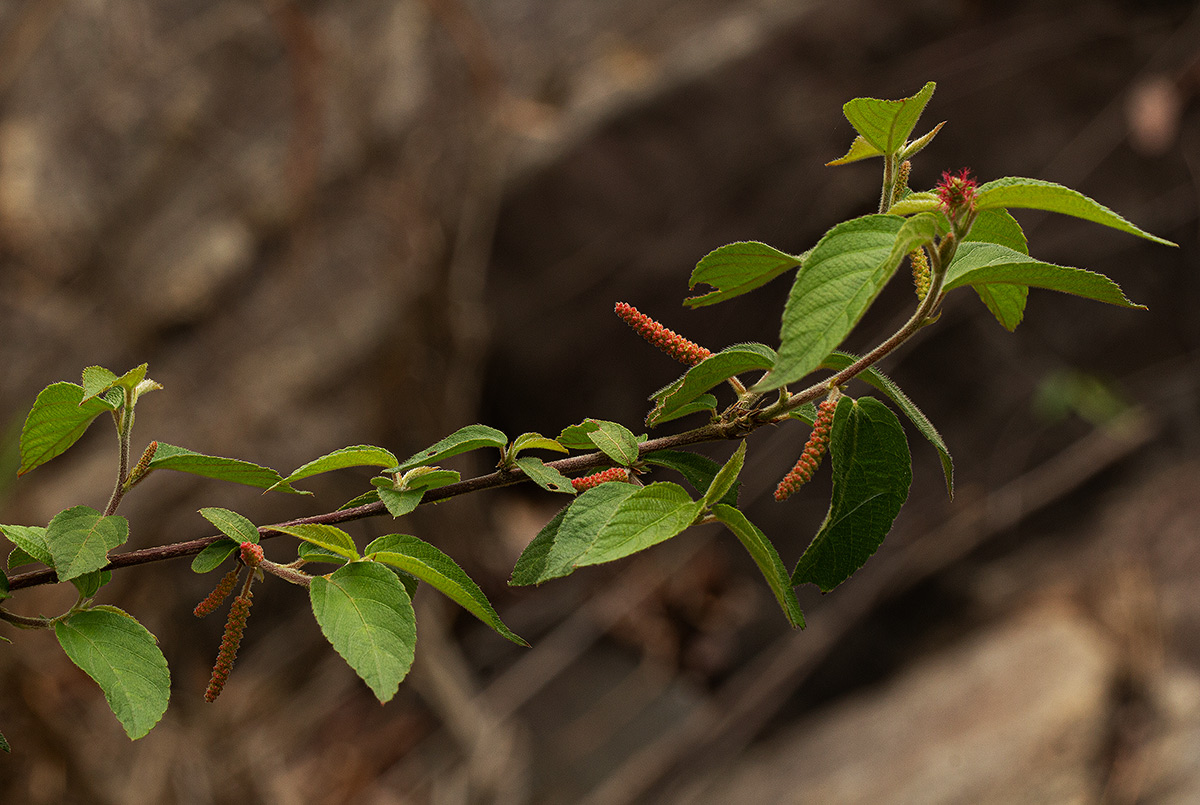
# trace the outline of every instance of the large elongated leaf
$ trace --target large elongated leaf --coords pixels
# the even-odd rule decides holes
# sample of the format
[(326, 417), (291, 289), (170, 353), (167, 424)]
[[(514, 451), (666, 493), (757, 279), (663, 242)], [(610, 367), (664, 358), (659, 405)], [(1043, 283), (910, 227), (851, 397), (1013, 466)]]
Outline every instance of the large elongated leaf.
[[(1019, 224), (1005, 209), (986, 209), (979, 213), (965, 241), (988, 242), (1001, 245), (1023, 254), (1028, 254), (1027, 241)], [(1014, 330), (1022, 320), (1028, 294), (1028, 285), (993, 283), (973, 286), (975, 291), (1000, 324), (1010, 331)]]
[[(947, 446), (942, 437), (930, 420), (892, 380), (874, 367), (869, 367), (855, 377), (876, 388), (904, 413), (917, 429), (936, 449), (943, 469), (949, 495), (953, 498), (953, 462)], [(837, 371), (845, 369), (857, 360), (857, 356), (835, 350), (823, 363), (821, 367)]]
[(532, 480), (541, 487), (549, 491), (570, 494), (575, 493), (571, 480), (556, 469), (548, 466), (539, 458), (531, 456), (516, 458), (516, 465)]
[(388, 702), (393, 696), (412, 665), (416, 641), (415, 616), (409, 595), (396, 574), (382, 565), (372, 562), (351, 562), (325, 577), (314, 577), (309, 588), (312, 609), (322, 632), (337, 652), (366, 683), (380, 702)]
[(805, 627), (805, 620), (787, 572), (774, 546), (760, 529), (750, 522), (739, 509), (719, 503), (713, 507), (713, 513), (740, 541), (758, 566), (792, 627)]
[(705, 255), (698, 263), (689, 280), (689, 290), (702, 283), (712, 286), (716, 290), (686, 299), (685, 304), (692, 307), (711, 305), (746, 293), (765, 284), (781, 274), (800, 265), (803, 257), (788, 254), (761, 242), (751, 241), (727, 244)]
[[(671, 469), (682, 474), (698, 493), (703, 494), (712, 487), (714, 481), (722, 466), (708, 457), (687, 451), (673, 451), (667, 450), (650, 453), (643, 457), (646, 463)], [(736, 508), (740, 481), (736, 480), (718, 501)]]
[(438, 463), (449, 457), (473, 450), (488, 447), (503, 449), (509, 441), (503, 432), (485, 425), (475, 424), (466, 426), (428, 448), (415, 454), (400, 465), (399, 470), (404, 471), (414, 467)]
[(903, 429), (895, 415), (882, 403), (869, 396), (856, 400), (843, 398), (837, 406), (830, 441), (833, 483), (832, 501), (825, 522), (801, 558), (792, 576), (792, 584), (813, 583), (826, 593), (847, 579), (878, 549), (907, 497), (911, 476), (910, 456)]
[(1068, 215), (1100, 224), (1165, 245), (1175, 246), (1174, 243), (1144, 231), (1112, 210), (1077, 191), (1052, 182), (1020, 177), (1004, 177), (986, 183), (978, 188), (976, 199), (976, 209), (983, 210), (997, 208), (1020, 208), (1044, 210)]
[(373, 466), (387, 468), (397, 467), (399, 461), (392, 452), (384, 448), (371, 445), (357, 445), (339, 449), (311, 461), (298, 468), (279, 483), (288, 484), (315, 475), (339, 469), (361, 466)]
[(955, 259), (948, 268), (944, 288), (948, 291), (964, 285), (1015, 284), (1054, 290), (1128, 308), (1145, 308), (1128, 300), (1118, 286), (1106, 276), (1081, 269), (1061, 266), (1042, 262), (1013, 250), (993, 243), (962, 243), (958, 249)]
[(713, 481), (704, 493), (703, 500), (705, 506), (712, 506), (717, 503), (729, 493), (735, 484), (744, 464), (746, 451), (746, 442), (742, 440), (733, 454), (715, 475)]
[(622, 501), (604, 524), (587, 550), (574, 562), (577, 567), (608, 562), (630, 555), (677, 535), (693, 523), (704, 507), (703, 501), (694, 501), (682, 487), (668, 482), (659, 482), (637, 490)]
[(131, 739), (141, 738), (160, 720), (168, 705), (170, 684), (168, 667), (154, 636), (132, 617), (114, 608), (106, 607), (77, 612), (54, 625), (55, 634), (66, 655), (99, 685), (111, 709)]
[(797, 380), (818, 368), (822, 360), (843, 341), (865, 312), (894, 272), (893, 249), (907, 219), (891, 215), (869, 215), (838, 224), (826, 233), (806, 261), (791, 290), (781, 324), (781, 343), (774, 370), (753, 388), (757, 391), (775, 389)]
[(287, 484), (279, 473), (272, 469), (242, 460), (206, 455), (188, 449), (160, 442), (148, 469), (167, 469), (240, 484), (262, 489), (297, 494), (312, 494), (293, 488)]
[(396, 567), (428, 583), (464, 608), (503, 637), (519, 645), (528, 646), (527, 642), (509, 629), (502, 621), (478, 585), (447, 555), (431, 544), (409, 535), (393, 534), (378, 538), (366, 547), (364, 554), (367, 558)]
[(515, 565), (510, 583), (517, 586), (542, 583), (547, 580), (568, 575), (573, 572), (579, 559), (595, 541), (598, 534), (623, 501), (635, 493), (639, 487), (624, 483), (605, 483), (584, 492), (550, 521), (526, 548)]
[(683, 378), (665, 389), (657, 395), (658, 402), (646, 421), (650, 424), (656, 424), (670, 418), (682, 408), (696, 400), (706, 392), (729, 379), (745, 372), (770, 370), (775, 364), (776, 355), (772, 349), (762, 344), (746, 343), (731, 346), (710, 356), (689, 369)]
[(60, 581), (66, 581), (103, 567), (108, 563), (107, 552), (128, 540), (128, 523), (125, 518), (117, 515), (106, 516), (88, 506), (75, 506), (60, 512), (50, 522), (46, 531), (46, 545), (53, 559), (53, 565)]
[(884, 154), (895, 154), (902, 148), (913, 130), (925, 106), (934, 92), (936, 85), (932, 80), (913, 96), (900, 100), (883, 100), (871, 98), (856, 98), (843, 105), (844, 115), (866, 141)]
[[(20, 440), (20, 463), (17, 475), (22, 475), (61, 454), (78, 440), (98, 415), (115, 410), (119, 406), (103, 395), (84, 400), (84, 388), (72, 383), (60, 382), (48, 386), (39, 393), (23, 425)], [(113, 394), (119, 401), (121, 395)]]

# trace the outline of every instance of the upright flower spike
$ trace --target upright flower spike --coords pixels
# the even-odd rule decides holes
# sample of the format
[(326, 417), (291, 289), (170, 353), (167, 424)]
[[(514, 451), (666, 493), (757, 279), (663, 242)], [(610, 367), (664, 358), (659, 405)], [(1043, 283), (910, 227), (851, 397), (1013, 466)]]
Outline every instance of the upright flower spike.
[(619, 302), (615, 305), (615, 313), (649, 343), (655, 346), (674, 359), (689, 366), (694, 366), (711, 355), (711, 351), (683, 337), (652, 319), (627, 303)]
[(613, 467), (606, 470), (584, 477), (572, 479), (572, 485), (576, 492), (582, 492), (610, 481), (629, 481), (630, 474), (628, 469), (623, 467)]
[(818, 406), (818, 411), (811, 434), (799, 459), (790, 472), (781, 480), (774, 493), (775, 499), (781, 502), (789, 497), (810, 480), (817, 469), (826, 450), (835, 410), (837, 405), (837, 399), (827, 399)]
[(957, 237), (961, 240), (973, 221), (976, 213), (976, 195), (977, 185), (968, 168), (963, 168), (956, 175), (947, 170), (943, 172), (941, 181), (936, 188), (936, 193), (944, 211), (953, 225)]
[(918, 300), (924, 300), (931, 283), (931, 272), (927, 254), (922, 247), (909, 253), (915, 290)]

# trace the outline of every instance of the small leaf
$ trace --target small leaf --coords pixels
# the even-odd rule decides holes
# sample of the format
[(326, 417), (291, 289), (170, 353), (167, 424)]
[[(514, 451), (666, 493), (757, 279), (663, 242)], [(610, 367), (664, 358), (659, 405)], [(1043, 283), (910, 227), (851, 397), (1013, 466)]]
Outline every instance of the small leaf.
[(507, 639), (519, 645), (528, 646), (529, 644), (505, 626), (483, 592), (451, 558), (431, 544), (409, 535), (393, 534), (378, 538), (368, 545), (364, 552), (367, 558), (399, 568), (434, 587)]
[(207, 573), (217, 568), (235, 551), (239, 549), (239, 543), (227, 537), (223, 537), (208, 545), (197, 554), (192, 561), (191, 568), (196, 573)]
[(760, 530), (746, 518), (739, 509), (718, 503), (713, 509), (713, 513), (740, 541), (755, 561), (780, 605), (789, 622), (794, 627), (804, 628), (805, 620), (787, 572), (774, 546)]
[[(1028, 254), (1028, 245), (1020, 224), (1004, 209), (988, 209), (980, 212), (964, 242), (987, 242), (1001, 245), (1023, 254)], [(972, 286), (977, 294), (1000, 324), (1011, 332), (1019, 325), (1022, 319), (1028, 295), (1028, 286), (1023, 285), (994, 283)]]
[(838, 224), (824, 235), (798, 274), (790, 293), (781, 324), (781, 344), (773, 371), (754, 387), (753, 391), (764, 391), (782, 387), (812, 372), (830, 352), (845, 339), (895, 271), (891, 258), (898, 235), (907, 222), (904, 218), (892, 215), (869, 215)]
[(337, 510), (342, 511), (363, 505), (367, 505), (379, 501), (379, 496), (377, 490), (370, 490), (348, 501), (340, 506)]
[(899, 161), (909, 159), (914, 156), (930, 144), (946, 123), (942, 121), (926, 134), (907, 144), (903, 149), (898, 156)]
[(689, 290), (704, 282), (717, 290), (686, 299), (684, 304), (693, 307), (707, 306), (744, 294), (767, 283), (786, 271), (801, 265), (803, 257), (790, 255), (761, 242), (750, 241), (727, 244), (705, 255), (698, 263), (689, 280)]
[[(643, 457), (647, 463), (671, 469), (682, 474), (698, 493), (704, 494), (712, 485), (717, 474), (721, 469), (721, 465), (709, 458), (692, 452), (664, 450), (650, 453)], [(740, 481), (735, 481), (719, 502), (736, 507)]]
[(160, 442), (148, 469), (167, 469), (240, 484), (262, 489), (297, 494), (312, 494), (289, 486), (275, 470), (242, 460), (205, 455), (188, 449)]
[(71, 583), (75, 586), (82, 600), (90, 599), (95, 596), (99, 589), (111, 580), (111, 571), (93, 571), (71, 579)]
[(401, 488), (405, 490), (429, 490), (446, 486), (450, 484), (459, 482), (462, 476), (458, 471), (444, 469), (437, 467), (419, 467), (403, 473), (401, 480)]
[(390, 485), (390, 479), (376, 478), (372, 482), (381, 481), (388, 482), (389, 485), (378, 484), (377, 495), (384, 504), (390, 514), (395, 518), (403, 516), (410, 513), (418, 507), (425, 493), (425, 489), (412, 489), (398, 490)]
[[(9, 569), (29, 563), (25, 557), (53, 568), (54, 564), (46, 538), (46, 528), (35, 526), (0, 525), (0, 532), (17, 547), (9, 557)], [(17, 556), (17, 564), (13, 564), (13, 558), (16, 554), (16, 550), (21, 550), (24, 556)]]
[(1128, 300), (1117, 284), (1104, 275), (1080, 269), (1045, 263), (1000, 245), (989, 243), (964, 243), (959, 246), (955, 257), (947, 271), (944, 290), (948, 291), (964, 285), (1013, 284), (1036, 287), (1063, 292), (1106, 303), (1129, 308), (1145, 308)]
[(271, 530), (292, 536), (346, 558), (352, 561), (360, 558), (355, 544), (352, 538), (343, 530), (331, 525), (309, 523), (286, 526), (273, 526)]
[(253, 523), (242, 515), (227, 509), (213, 507), (201, 508), (198, 512), (219, 530), (239, 544), (249, 542), (257, 544), (259, 540), (259, 531)]
[(17, 545), (9, 553), (7, 565), (9, 570), (38, 562), (39, 561)]
[(816, 584), (823, 592), (829, 592), (848, 578), (878, 549), (907, 497), (911, 478), (910, 457), (903, 429), (894, 413), (879, 401), (868, 396), (854, 401), (844, 396), (837, 406), (830, 441), (833, 482), (832, 500), (825, 522), (802, 556), (792, 576), (793, 586), (808, 582)]
[(1006, 177), (986, 183), (978, 188), (976, 196), (976, 207), (979, 211), (994, 208), (1020, 208), (1044, 210), (1072, 216), (1103, 225), (1165, 245), (1172, 246), (1178, 245), (1151, 234), (1139, 228), (1109, 208), (1072, 189), (1052, 182), (1018, 177)]
[(742, 441), (731, 457), (716, 474), (712, 482), (704, 494), (703, 502), (706, 507), (711, 507), (726, 496), (733, 487), (744, 464), (746, 449), (746, 442)]
[(93, 366), (83, 369), (81, 378), (83, 393), (81, 403), (106, 392), (116, 383), (118, 376), (109, 370), (99, 366)]
[[(874, 367), (869, 367), (855, 377), (877, 389), (905, 414), (917, 429), (937, 451), (943, 470), (949, 496), (953, 499), (953, 462), (947, 446), (939, 432), (926, 416), (899, 387), (895, 382)], [(839, 371), (853, 364), (859, 358), (851, 354), (835, 351), (822, 363), (822, 368)], [(807, 420), (811, 425), (813, 420), (810, 416)]]
[(55, 623), (54, 632), (66, 655), (99, 685), (111, 709), (131, 739), (141, 738), (160, 720), (168, 704), (170, 689), (170, 679), (166, 661), (158, 647), (155, 637), (132, 617), (111, 607), (83, 610)]
[(330, 563), (339, 565), (343, 565), (347, 563), (348, 559), (344, 556), (307, 542), (301, 541), (297, 547), (297, 557), (307, 562), (315, 562)]
[(574, 563), (576, 567), (606, 563), (638, 552), (679, 534), (693, 523), (702, 511), (704, 503), (693, 500), (681, 486), (667, 482), (658, 482), (639, 489), (624, 499), (603, 525), (586, 551)]
[(547, 580), (568, 575), (574, 571), (576, 562), (594, 542), (599, 532), (623, 501), (637, 491), (639, 487), (624, 483), (605, 483), (584, 492), (546, 526), (524, 551), (515, 566), (510, 584), (516, 585), (539, 584)]
[(775, 351), (762, 344), (748, 343), (734, 345), (711, 355), (688, 370), (681, 382), (672, 385), (658, 395), (658, 403), (648, 418), (649, 424), (656, 424), (671, 416), (680, 408), (694, 401), (707, 391), (725, 382), (730, 378), (749, 371), (768, 371), (774, 366), (776, 358)]
[(537, 457), (523, 457), (516, 460), (517, 466), (532, 480), (539, 486), (549, 491), (570, 494), (574, 494), (574, 489), (570, 480), (556, 469), (548, 466)]
[(714, 395), (705, 393), (699, 396), (694, 400), (677, 407), (673, 407), (671, 411), (659, 413), (658, 407), (647, 416), (647, 424), (653, 427), (696, 413), (703, 412), (714, 413), (718, 405), (718, 401)]
[(466, 452), (486, 447), (504, 448), (508, 442), (507, 438), (500, 430), (483, 425), (475, 424), (464, 427), (428, 448), (415, 454), (400, 465), (398, 469), (402, 471), (418, 466), (438, 463), (446, 458)]
[(409, 595), (395, 573), (382, 565), (370, 562), (352, 562), (324, 577), (313, 577), (309, 590), (313, 612), (322, 632), (334, 648), (369, 687), (380, 702), (387, 702), (393, 697), (412, 664), (416, 641), (415, 616)]
[(896, 154), (905, 144), (912, 132), (925, 106), (934, 92), (936, 84), (931, 81), (912, 97), (894, 101), (869, 98), (856, 98), (843, 105), (843, 111), (846, 118), (866, 141), (884, 154)]
[(51, 520), (46, 531), (46, 543), (60, 581), (66, 581), (105, 566), (108, 562), (107, 552), (128, 540), (128, 521), (122, 516), (106, 516), (88, 506), (75, 506), (59, 513)]
[(556, 440), (566, 448), (579, 450), (591, 450), (595, 447), (588, 435), (600, 428), (595, 420), (588, 419), (578, 424), (564, 428)]
[(83, 434), (94, 419), (102, 413), (114, 410), (118, 407), (102, 396), (85, 401), (83, 388), (73, 383), (59, 382), (49, 386), (39, 393), (23, 425), (20, 440), (20, 464), (17, 475), (22, 475), (56, 457), (72, 446)]
[(592, 443), (602, 452), (614, 461), (624, 466), (629, 466), (638, 460), (639, 454), (638, 439), (632, 432), (618, 423), (600, 420), (589, 420), (597, 425), (597, 429), (587, 434)]
[(884, 152), (858, 134), (854, 139), (847, 153), (840, 158), (827, 162), (824, 166), (838, 166), (877, 156), (882, 156)]
[(372, 466), (388, 468), (396, 467), (399, 462), (393, 453), (383, 448), (370, 445), (357, 445), (339, 449), (311, 461), (298, 468), (285, 478), (279, 481), (279, 485), (286, 485), (299, 480), (319, 474), (339, 469), (362, 466)]
[(520, 434), (513, 442), (508, 452), (509, 458), (515, 460), (522, 450), (531, 449), (541, 449), (564, 453), (569, 452), (567, 448), (555, 440), (534, 432)]
[(144, 363), (127, 372), (114, 380), (113, 384), (131, 392), (135, 390), (144, 381), (148, 368), (148, 364)]

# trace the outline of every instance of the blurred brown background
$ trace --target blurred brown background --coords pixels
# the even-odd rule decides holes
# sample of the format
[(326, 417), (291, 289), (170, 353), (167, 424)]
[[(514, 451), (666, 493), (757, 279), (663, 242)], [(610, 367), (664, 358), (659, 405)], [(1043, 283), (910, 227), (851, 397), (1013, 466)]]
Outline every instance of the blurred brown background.
[[(139, 408), (135, 449), (153, 438), (288, 470), (346, 444), (379, 443), (404, 456), (469, 422), (551, 434), (587, 415), (640, 423), (648, 394), (678, 373), (610, 314), (625, 299), (713, 349), (744, 339), (774, 343), (786, 282), (715, 308), (681, 309), (688, 273), (700, 255), (730, 240), (759, 239), (798, 253), (838, 220), (873, 210), (878, 164), (823, 168), (852, 138), (840, 105), (855, 95), (898, 98), (939, 82), (919, 130), (950, 121), (914, 168), (913, 187), (930, 187), (944, 168), (1045, 178), (1076, 187), (1181, 247), (1175, 251), (1070, 219), (1021, 215), (1036, 257), (1106, 272), (1149, 312), (1119, 310), (1035, 290), (1023, 326), (1008, 335), (968, 293), (952, 297), (941, 321), (884, 366), (941, 429), (957, 460), (958, 495), (948, 503), (934, 451), (910, 431), (916, 477), (909, 503), (874, 562), (830, 597), (800, 590), (810, 628), (791, 633), (742, 548), (714, 528), (698, 529), (640, 556), (531, 590), (505, 586), (514, 557), (562, 501), (520, 489), (474, 495), (392, 521), (355, 524), (358, 540), (401, 529), (441, 545), (477, 579), (531, 650), (511, 646), (427, 590), (418, 595), (418, 663), (394, 700), (383, 708), (321, 639), (301, 592), (280, 583), (262, 585), (235, 673), (217, 704), (201, 700), (222, 624), (189, 615), (211, 584), (181, 561), (119, 574), (101, 598), (131, 611), (158, 635), (173, 670), (173, 705), (150, 736), (130, 744), (97, 691), (45, 634), (0, 630), (17, 642), (0, 650), (0, 727), (15, 749), (0, 759), (0, 800), (33, 803), (1200, 802), (1200, 608), (1197, 207), (1200, 196), (1200, 9), (1192, 2), (778, 0), (537, 2), (526, 0), (397, 0), (384, 2), (6, 0), (0, 9), (0, 426), (4, 435), (0, 522), (41, 524), (69, 504), (104, 504), (116, 455), (108, 428), (95, 427), (69, 455), (15, 481), (16, 434), (38, 389), (97, 363), (119, 372), (145, 361), (164, 387)], [(313, 478), (311, 500), (156, 474), (122, 505), (137, 548), (204, 535), (199, 506), (232, 507), (261, 523), (328, 510), (364, 490), (364, 472)], [(806, 434), (802, 427), (752, 437), (743, 493), (750, 514), (793, 563), (824, 516), (828, 480), (781, 507), (765, 494), (792, 462)], [(851, 338), (865, 348), (895, 327), (910, 293), (901, 278)], [(21, 612), (61, 612), (74, 592), (39, 587), (12, 605)]]

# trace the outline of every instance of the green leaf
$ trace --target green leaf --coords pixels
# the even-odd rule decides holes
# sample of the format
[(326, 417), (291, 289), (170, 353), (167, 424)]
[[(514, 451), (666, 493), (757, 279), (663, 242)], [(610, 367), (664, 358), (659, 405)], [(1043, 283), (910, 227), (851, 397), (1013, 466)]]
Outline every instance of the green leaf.
[(450, 557), (432, 545), (410, 535), (393, 534), (378, 538), (368, 545), (364, 552), (367, 558), (396, 567), (433, 586), (508, 640), (523, 646), (530, 645), (505, 626), (482, 591)]
[(517, 585), (539, 584), (547, 580), (568, 575), (575, 569), (576, 562), (594, 542), (600, 531), (623, 501), (638, 491), (638, 487), (624, 483), (606, 483), (583, 492), (544, 528), (525, 550), (515, 565), (510, 584)]
[(539, 486), (549, 491), (570, 494), (574, 494), (574, 489), (571, 480), (555, 469), (546, 465), (541, 459), (532, 456), (515, 459), (517, 466), (532, 480)]
[[(920, 433), (937, 451), (943, 470), (949, 495), (953, 499), (953, 462), (947, 446), (939, 432), (926, 416), (899, 387), (895, 382), (874, 367), (869, 367), (855, 377), (876, 388), (907, 416)], [(849, 353), (835, 351), (822, 363), (822, 368), (839, 371), (853, 364), (859, 358)], [(813, 419), (809, 417), (806, 421), (812, 425)]]
[(824, 358), (846, 338), (896, 269), (892, 256), (897, 237), (908, 221), (902, 217), (890, 215), (869, 215), (838, 224), (823, 236), (799, 273), (790, 293), (781, 324), (781, 345), (774, 370), (754, 387), (754, 391), (764, 391), (781, 387), (806, 375), (818, 367)]
[(309, 590), (313, 612), (322, 632), (334, 648), (369, 687), (380, 702), (387, 702), (393, 697), (412, 664), (416, 641), (415, 616), (409, 595), (395, 573), (382, 565), (370, 562), (352, 562), (323, 577), (313, 577)]
[(705, 412), (712, 414), (717, 409), (718, 401), (714, 395), (705, 393), (699, 396), (691, 402), (672, 408), (671, 412), (657, 413), (653, 410), (647, 418), (647, 425), (655, 426), (679, 419), (694, 413)]
[(1103, 225), (1165, 245), (1172, 246), (1178, 245), (1151, 234), (1139, 228), (1109, 208), (1074, 190), (1052, 182), (1020, 177), (1006, 177), (985, 183), (977, 189), (976, 207), (979, 211), (994, 208), (1020, 208), (1044, 210), (1068, 215)]
[(730, 492), (737, 480), (744, 463), (747, 443), (743, 440), (733, 454), (715, 475), (712, 482), (704, 493), (703, 502), (705, 507), (711, 507), (726, 496)]
[(394, 454), (384, 448), (368, 445), (357, 445), (339, 449), (304, 464), (278, 483), (284, 485), (319, 474), (339, 469), (362, 466), (374, 466), (388, 468), (396, 467), (399, 461)]
[[(1016, 220), (1004, 209), (988, 209), (980, 212), (964, 242), (988, 242), (1001, 245), (1023, 254), (1028, 254), (1028, 245), (1022, 229)], [(1010, 331), (1015, 330), (1022, 320), (1028, 294), (1028, 286), (1023, 285), (994, 283), (973, 286), (975, 291), (1000, 324)]]
[(600, 529), (591, 545), (575, 562), (575, 567), (599, 564), (622, 558), (657, 544), (680, 533), (692, 524), (703, 510), (703, 502), (694, 501), (682, 487), (668, 482), (658, 482), (639, 489), (624, 499)]
[(936, 194), (929, 192), (915, 192), (892, 204), (887, 213), (894, 215), (908, 216), (917, 213), (938, 211), (942, 205)]
[(99, 685), (111, 709), (131, 739), (141, 738), (160, 720), (168, 705), (170, 682), (168, 667), (154, 636), (132, 617), (112, 607), (80, 611), (54, 624), (54, 632), (66, 655)]
[(109, 390), (118, 381), (118, 376), (106, 368), (98, 366), (84, 368), (81, 379), (83, 392), (82, 402), (95, 397)]
[(419, 466), (437, 463), (446, 458), (466, 452), (486, 447), (504, 448), (508, 442), (507, 437), (497, 429), (478, 424), (474, 424), (462, 428), (428, 448), (415, 454), (400, 465), (398, 469), (402, 471)]
[(907, 160), (914, 156), (930, 144), (945, 124), (945, 120), (937, 124), (934, 128), (924, 135), (908, 143), (902, 150), (898, 156), (898, 160)]
[(1024, 285), (1058, 291), (1127, 308), (1145, 308), (1128, 300), (1117, 284), (1104, 275), (1080, 269), (1045, 263), (1000, 245), (989, 243), (964, 243), (959, 246), (955, 257), (947, 271), (944, 290), (948, 291), (966, 285), (976, 286), (992, 284)]
[(259, 540), (259, 531), (253, 523), (242, 515), (227, 509), (212, 507), (199, 509), (199, 513), (219, 530), (239, 544), (249, 542), (257, 544)]
[(111, 580), (111, 571), (93, 571), (71, 579), (71, 583), (75, 586), (82, 600), (90, 599), (95, 596), (99, 589)]
[(883, 151), (870, 143), (863, 136), (859, 135), (854, 138), (846, 154), (839, 158), (825, 163), (825, 166), (838, 166), (869, 158), (883, 155)]
[(597, 425), (597, 429), (587, 434), (590, 441), (603, 453), (617, 463), (626, 466), (631, 465), (638, 460), (639, 454), (638, 439), (632, 432), (618, 423), (600, 420), (587, 420)]
[(656, 424), (670, 417), (682, 407), (689, 404), (714, 387), (739, 374), (749, 371), (768, 371), (774, 366), (776, 358), (775, 352), (765, 345), (756, 343), (736, 344), (711, 355), (688, 370), (681, 381), (673, 384), (658, 395), (658, 403), (647, 419), (649, 424)]
[[(34, 526), (0, 525), (0, 532), (17, 547), (9, 557), (9, 569), (31, 562), (29, 560), (40, 562), (52, 568), (54, 567), (53, 560), (46, 539), (46, 528)], [(19, 549), (24, 556), (17, 556), (17, 561), (15, 565), (13, 559)]]
[(408, 489), (398, 490), (391, 486), (389, 479), (372, 479), (372, 483), (379, 481), (389, 482), (389, 485), (378, 484), (377, 495), (394, 519), (410, 513), (418, 507), (425, 493), (426, 489)]
[(843, 111), (846, 118), (866, 141), (884, 154), (896, 154), (905, 144), (912, 132), (925, 106), (934, 92), (936, 84), (931, 81), (912, 97), (894, 101), (869, 98), (856, 98), (843, 105)]
[(786, 570), (775, 548), (768, 538), (736, 508), (718, 503), (713, 509), (713, 513), (741, 542), (758, 566), (792, 627), (804, 628), (805, 624), (803, 614)]
[(583, 450), (591, 450), (595, 447), (588, 435), (598, 429), (598, 423), (594, 420), (589, 419), (563, 429), (557, 439), (560, 444), (570, 449)]
[(444, 469), (437, 467), (422, 466), (403, 473), (401, 480), (401, 488), (405, 490), (428, 490), (446, 486), (453, 483), (457, 483), (461, 478), (461, 474), (457, 471)]
[(379, 501), (379, 496), (377, 490), (371, 490), (353, 498), (340, 506), (337, 510), (342, 511), (364, 505), (370, 504)]
[(72, 383), (60, 382), (48, 386), (39, 393), (23, 425), (20, 440), (20, 464), (17, 475), (22, 475), (56, 457), (68, 449), (80, 438), (95, 418), (103, 413), (113, 411), (118, 407), (103, 396), (84, 401), (84, 388)]
[(316, 562), (329, 563), (343, 565), (347, 563), (348, 559), (344, 556), (307, 542), (301, 541), (297, 547), (297, 557), (308, 562)]
[(266, 490), (308, 495), (312, 493), (291, 488), (275, 470), (242, 460), (205, 455), (188, 449), (160, 442), (148, 469), (167, 469), (240, 484)]
[[(692, 452), (664, 450), (650, 453), (643, 457), (647, 463), (671, 469), (682, 474), (698, 493), (703, 494), (712, 486), (717, 474), (723, 468), (720, 464), (706, 457)], [(719, 501), (736, 508), (740, 481), (735, 481)]]
[(520, 434), (513, 442), (508, 452), (509, 458), (515, 460), (522, 450), (531, 449), (541, 449), (564, 453), (569, 452), (567, 448), (555, 440), (534, 432)]
[(66, 581), (105, 566), (108, 562), (107, 552), (128, 540), (128, 522), (123, 516), (106, 516), (88, 506), (75, 506), (58, 513), (50, 522), (46, 531), (46, 544), (53, 560), (53, 565), (60, 581)]
[(332, 525), (308, 523), (286, 526), (273, 526), (271, 530), (292, 536), (346, 558), (352, 561), (360, 558), (354, 541), (345, 531)]
[(3, 752), (11, 753), (11, 747), (5, 737), (0, 732), (0, 750), (5, 751)]
[(716, 290), (686, 299), (684, 304), (694, 308), (714, 304), (744, 294), (761, 286), (787, 271), (800, 265), (803, 257), (788, 254), (761, 242), (749, 241), (733, 243), (720, 247), (701, 258), (689, 279), (689, 290), (702, 283), (712, 286)]
[(832, 500), (825, 522), (801, 558), (792, 576), (793, 586), (808, 582), (816, 584), (823, 592), (829, 592), (848, 578), (878, 549), (907, 497), (911, 478), (910, 456), (903, 429), (895, 415), (882, 403), (868, 396), (854, 401), (844, 396), (837, 406), (830, 441), (833, 482)]
[(38, 562), (39, 561), (17, 545), (9, 553), (7, 564), (9, 570)]
[(239, 549), (240, 544), (227, 537), (223, 537), (208, 545), (195, 556), (191, 564), (191, 569), (197, 573), (207, 573), (217, 568), (235, 551)]

